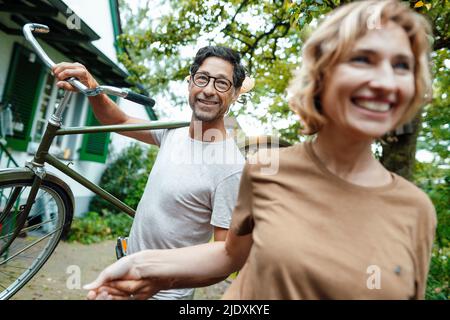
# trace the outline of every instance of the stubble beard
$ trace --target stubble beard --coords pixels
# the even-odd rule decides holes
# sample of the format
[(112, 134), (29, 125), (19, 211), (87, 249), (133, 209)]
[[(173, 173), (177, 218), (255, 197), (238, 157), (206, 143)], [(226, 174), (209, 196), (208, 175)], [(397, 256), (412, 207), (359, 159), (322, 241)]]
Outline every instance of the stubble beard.
[(191, 106), (195, 120), (198, 120), (204, 122), (213, 122), (223, 117), (226, 112), (226, 110), (222, 112), (222, 108), (219, 108), (216, 112), (212, 113), (199, 111), (195, 106), (191, 105)]

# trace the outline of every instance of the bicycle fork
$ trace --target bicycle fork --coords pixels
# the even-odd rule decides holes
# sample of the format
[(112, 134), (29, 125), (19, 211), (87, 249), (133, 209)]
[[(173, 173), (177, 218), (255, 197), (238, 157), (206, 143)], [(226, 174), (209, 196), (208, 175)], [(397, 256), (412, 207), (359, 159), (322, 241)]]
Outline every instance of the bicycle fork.
[[(37, 194), (42, 183), (42, 178), (36, 175), (33, 181), (30, 192), (27, 198), (27, 202), (23, 205), (20, 206), (18, 212), (16, 220), (16, 225), (14, 229), (14, 232), (10, 238), (14, 239), (20, 234), (27, 220), (28, 216), (35, 201)], [(4, 248), (0, 248), (0, 256), (2, 256), (5, 251), (10, 247), (6, 245)], [(10, 210), (14, 204), (12, 201), (7, 206)], [(14, 190), (13, 193), (20, 193), (21, 188), (18, 190)], [(13, 196), (11, 200), (15, 199), (18, 195), (17, 196)], [(6, 218), (6, 215), (3, 217), (1, 218)]]
[[(20, 233), (26, 222), (44, 178), (46, 174), (46, 171), (44, 167), (46, 156), (54, 139), (57, 130), (61, 128), (61, 118), (64, 110), (71, 97), (72, 92), (66, 91), (64, 96), (59, 106), (48, 122), (44, 135), (37, 151), (32, 161), (26, 163), (26, 167), (33, 171), (34, 175), (33, 181), (26, 203), (20, 206), (16, 218), (16, 225), (11, 239), (15, 239)], [(15, 188), (8, 203), (0, 216), (0, 223), (2, 223), (10, 213), (14, 204), (19, 196), (23, 188)], [(8, 245), (3, 248), (0, 248), (0, 256), (8, 249)]]

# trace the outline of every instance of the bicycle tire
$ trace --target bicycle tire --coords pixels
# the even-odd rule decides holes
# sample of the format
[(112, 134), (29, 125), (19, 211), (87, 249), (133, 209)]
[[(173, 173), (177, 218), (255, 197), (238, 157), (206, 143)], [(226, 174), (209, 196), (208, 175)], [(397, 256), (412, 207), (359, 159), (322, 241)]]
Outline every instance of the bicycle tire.
[[(27, 219), (27, 223), (20, 229), (19, 233), (15, 230), (16, 226), (10, 226), (14, 231), (11, 235), (17, 234), (8, 245), (8, 251), (0, 257), (0, 300), (10, 299), (15, 294), (32, 279), (35, 274), (39, 271), (51, 255), (62, 237), (68, 232), (73, 216), (73, 202), (71, 197), (65, 189), (55, 181), (50, 181), (44, 179), (39, 189), (39, 193)], [(33, 178), (24, 178), (19, 176), (15, 179), (13, 175), (5, 179), (1, 179), (0, 184), (0, 193), (6, 190), (18, 187), (23, 187), (23, 192), (30, 188), (33, 182)], [(40, 210), (39, 209), (43, 208), (43, 214), (55, 217), (43, 222), (35, 223), (34, 219), (42, 218)], [(6, 218), (8, 225), (13, 223), (15, 214), (18, 210), (12, 210)], [(18, 201), (22, 204), (26, 202), (26, 195), (22, 198), (19, 197)], [(34, 258), (30, 258), (29, 254), (35, 254), (36, 247), (39, 251)], [(39, 205), (39, 201), (48, 201)], [(5, 221), (3, 221), (2, 230), (5, 225)], [(49, 231), (42, 231), (49, 228)], [(6, 237), (10, 234), (6, 233)], [(33, 240), (37, 237), (38, 240)]]

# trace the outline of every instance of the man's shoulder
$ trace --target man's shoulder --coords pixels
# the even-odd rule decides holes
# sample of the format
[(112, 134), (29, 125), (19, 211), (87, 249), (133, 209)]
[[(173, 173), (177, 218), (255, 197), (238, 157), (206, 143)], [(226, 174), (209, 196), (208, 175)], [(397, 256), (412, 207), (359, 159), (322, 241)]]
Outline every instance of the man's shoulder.
[(163, 139), (165, 142), (170, 140), (175, 139), (179, 141), (180, 137), (187, 132), (188, 128), (189, 127), (182, 127), (180, 128), (169, 128), (157, 130), (158, 131), (160, 132), (161, 141), (161, 143)]
[(174, 135), (183, 134), (189, 131), (189, 127), (181, 127), (179, 128), (171, 128), (165, 129), (165, 134), (168, 135)]

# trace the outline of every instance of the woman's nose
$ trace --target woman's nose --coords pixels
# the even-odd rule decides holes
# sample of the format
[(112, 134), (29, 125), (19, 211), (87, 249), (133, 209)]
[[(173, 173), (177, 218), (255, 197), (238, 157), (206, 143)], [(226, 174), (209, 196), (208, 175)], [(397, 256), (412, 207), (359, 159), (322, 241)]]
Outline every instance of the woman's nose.
[(373, 79), (370, 83), (371, 88), (378, 90), (384, 91), (384, 92), (388, 93), (396, 91), (397, 87), (397, 83), (395, 75), (395, 71), (390, 63), (384, 62), (378, 65)]

